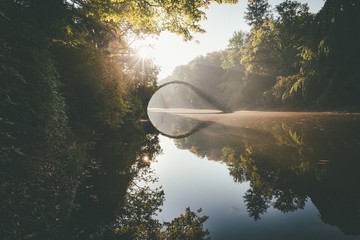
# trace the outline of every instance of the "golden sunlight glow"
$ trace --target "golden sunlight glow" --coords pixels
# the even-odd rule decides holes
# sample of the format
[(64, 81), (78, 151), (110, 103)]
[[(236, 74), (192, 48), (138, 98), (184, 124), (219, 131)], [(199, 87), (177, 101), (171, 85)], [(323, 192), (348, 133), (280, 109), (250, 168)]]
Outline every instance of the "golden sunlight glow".
[[(167, 32), (162, 32), (159, 36), (155, 37), (150, 37), (134, 42), (132, 46), (137, 52), (139, 59), (152, 59), (156, 65), (160, 67), (161, 71), (159, 75), (159, 80), (164, 78), (171, 74), (175, 67), (181, 65), (186, 64), (195, 58), (201, 55), (206, 55), (206, 53), (210, 51), (207, 49), (215, 44), (206, 43), (208, 38), (203, 34), (198, 34), (195, 38), (201, 42), (199, 43), (204, 42), (204, 44), (199, 44), (195, 41), (191, 41), (185, 42), (181, 37), (171, 33)], [(218, 46), (218, 40), (214, 46)], [(226, 42), (228, 40), (226, 37)]]
[(135, 48), (138, 56), (143, 59), (155, 59), (157, 56), (158, 50), (156, 45), (157, 43), (157, 39), (153, 37), (150, 36), (150, 37), (140, 40), (136, 41), (133, 47)]
[(148, 155), (144, 155), (142, 159), (144, 163), (149, 163), (150, 161), (149, 156)]
[(151, 59), (155, 57), (156, 53), (155, 49), (150, 46), (145, 45), (140, 47), (137, 50), (137, 54), (140, 58), (145, 59)]
[[(190, 41), (186, 42), (180, 37), (168, 32), (163, 32), (157, 37), (150, 37), (134, 42), (133, 46), (136, 50), (139, 58), (144, 59), (150, 58), (155, 61), (153, 62), (162, 69), (159, 75), (159, 80), (171, 74), (175, 67), (181, 65), (186, 64), (197, 56), (206, 54), (207, 48), (196, 43), (196, 41)], [(202, 36), (197, 36), (197, 39), (202, 40), (206, 39), (204, 35), (200, 35)]]

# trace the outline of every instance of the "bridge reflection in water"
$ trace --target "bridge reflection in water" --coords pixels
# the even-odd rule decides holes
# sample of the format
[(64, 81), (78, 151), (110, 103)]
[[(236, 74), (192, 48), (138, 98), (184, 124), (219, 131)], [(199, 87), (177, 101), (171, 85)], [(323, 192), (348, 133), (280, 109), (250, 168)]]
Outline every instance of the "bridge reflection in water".
[[(150, 120), (160, 133), (169, 138), (178, 139), (185, 138), (205, 128), (211, 124), (211, 121), (199, 121), (188, 118), (188, 114), (215, 114), (230, 113), (232, 112), (226, 105), (204, 91), (196, 87), (189, 83), (182, 81), (172, 81), (160, 85), (158, 89), (149, 102), (148, 109), (148, 115)], [(176, 85), (184, 87), (180, 89)], [(186, 117), (181, 117), (182, 114)]]

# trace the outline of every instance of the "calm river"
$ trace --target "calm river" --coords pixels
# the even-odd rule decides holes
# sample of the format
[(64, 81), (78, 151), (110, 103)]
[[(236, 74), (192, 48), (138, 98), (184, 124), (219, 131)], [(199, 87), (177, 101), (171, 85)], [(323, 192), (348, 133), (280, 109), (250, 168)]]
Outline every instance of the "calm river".
[(160, 221), (168, 221), (179, 216), (188, 206), (193, 211), (200, 208), (204, 210), (198, 215), (205, 215), (209, 217), (204, 226), (209, 230), (211, 239), (360, 239), (360, 114), (316, 113), (249, 112), (243, 111), (226, 114), (211, 110), (149, 109), (149, 117), (154, 126), (161, 132), (160, 141), (162, 152), (150, 166), (158, 182), (146, 183), (140, 180), (138, 184), (148, 185), (152, 188), (161, 186), (165, 194), (165, 199), (162, 210), (157, 217)]

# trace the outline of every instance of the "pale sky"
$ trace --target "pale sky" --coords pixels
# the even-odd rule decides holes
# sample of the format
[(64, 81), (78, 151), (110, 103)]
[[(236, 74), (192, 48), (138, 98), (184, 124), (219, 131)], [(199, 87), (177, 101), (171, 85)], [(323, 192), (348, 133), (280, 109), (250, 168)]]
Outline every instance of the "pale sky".
[[(160, 80), (170, 75), (176, 66), (186, 64), (196, 57), (214, 51), (223, 50), (227, 47), (228, 41), (235, 31), (241, 30), (244, 31), (249, 31), (250, 29), (243, 17), (246, 10), (247, 0), (239, 0), (239, 3), (235, 5), (212, 3), (207, 11), (205, 10), (207, 17), (206, 21), (201, 22), (201, 26), (206, 30), (206, 34), (197, 34), (192, 42), (184, 42), (180, 36), (166, 32), (161, 33), (157, 40), (149, 40), (145, 41), (152, 44), (154, 48), (150, 49), (142, 48), (146, 52), (145, 54), (151, 57), (154, 61), (161, 69), (159, 76), (159, 80)], [(297, 0), (302, 3), (308, 3), (311, 12), (317, 13), (324, 4), (324, 0)], [(273, 8), (280, 3), (284, 1), (280, 0), (269, 0), (269, 4)], [(201, 42), (198, 45), (195, 41), (195, 39)]]

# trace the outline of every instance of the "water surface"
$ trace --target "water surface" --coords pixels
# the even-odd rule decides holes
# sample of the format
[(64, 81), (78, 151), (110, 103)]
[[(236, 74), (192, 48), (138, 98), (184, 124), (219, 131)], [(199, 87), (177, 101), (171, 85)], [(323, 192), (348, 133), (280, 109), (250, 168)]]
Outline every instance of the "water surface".
[(213, 239), (360, 239), (360, 116), (356, 114), (326, 113), (240, 112), (225, 114), (212, 110), (190, 111), (179, 109), (149, 109), (149, 116), (151, 121), (163, 135), (160, 139), (160, 145), (164, 153), (157, 157), (157, 162), (151, 165), (159, 179), (157, 186), (162, 185), (165, 192), (165, 201), (158, 219), (168, 221), (178, 216), (189, 206), (193, 210), (202, 208), (205, 215), (210, 216), (205, 225)]

